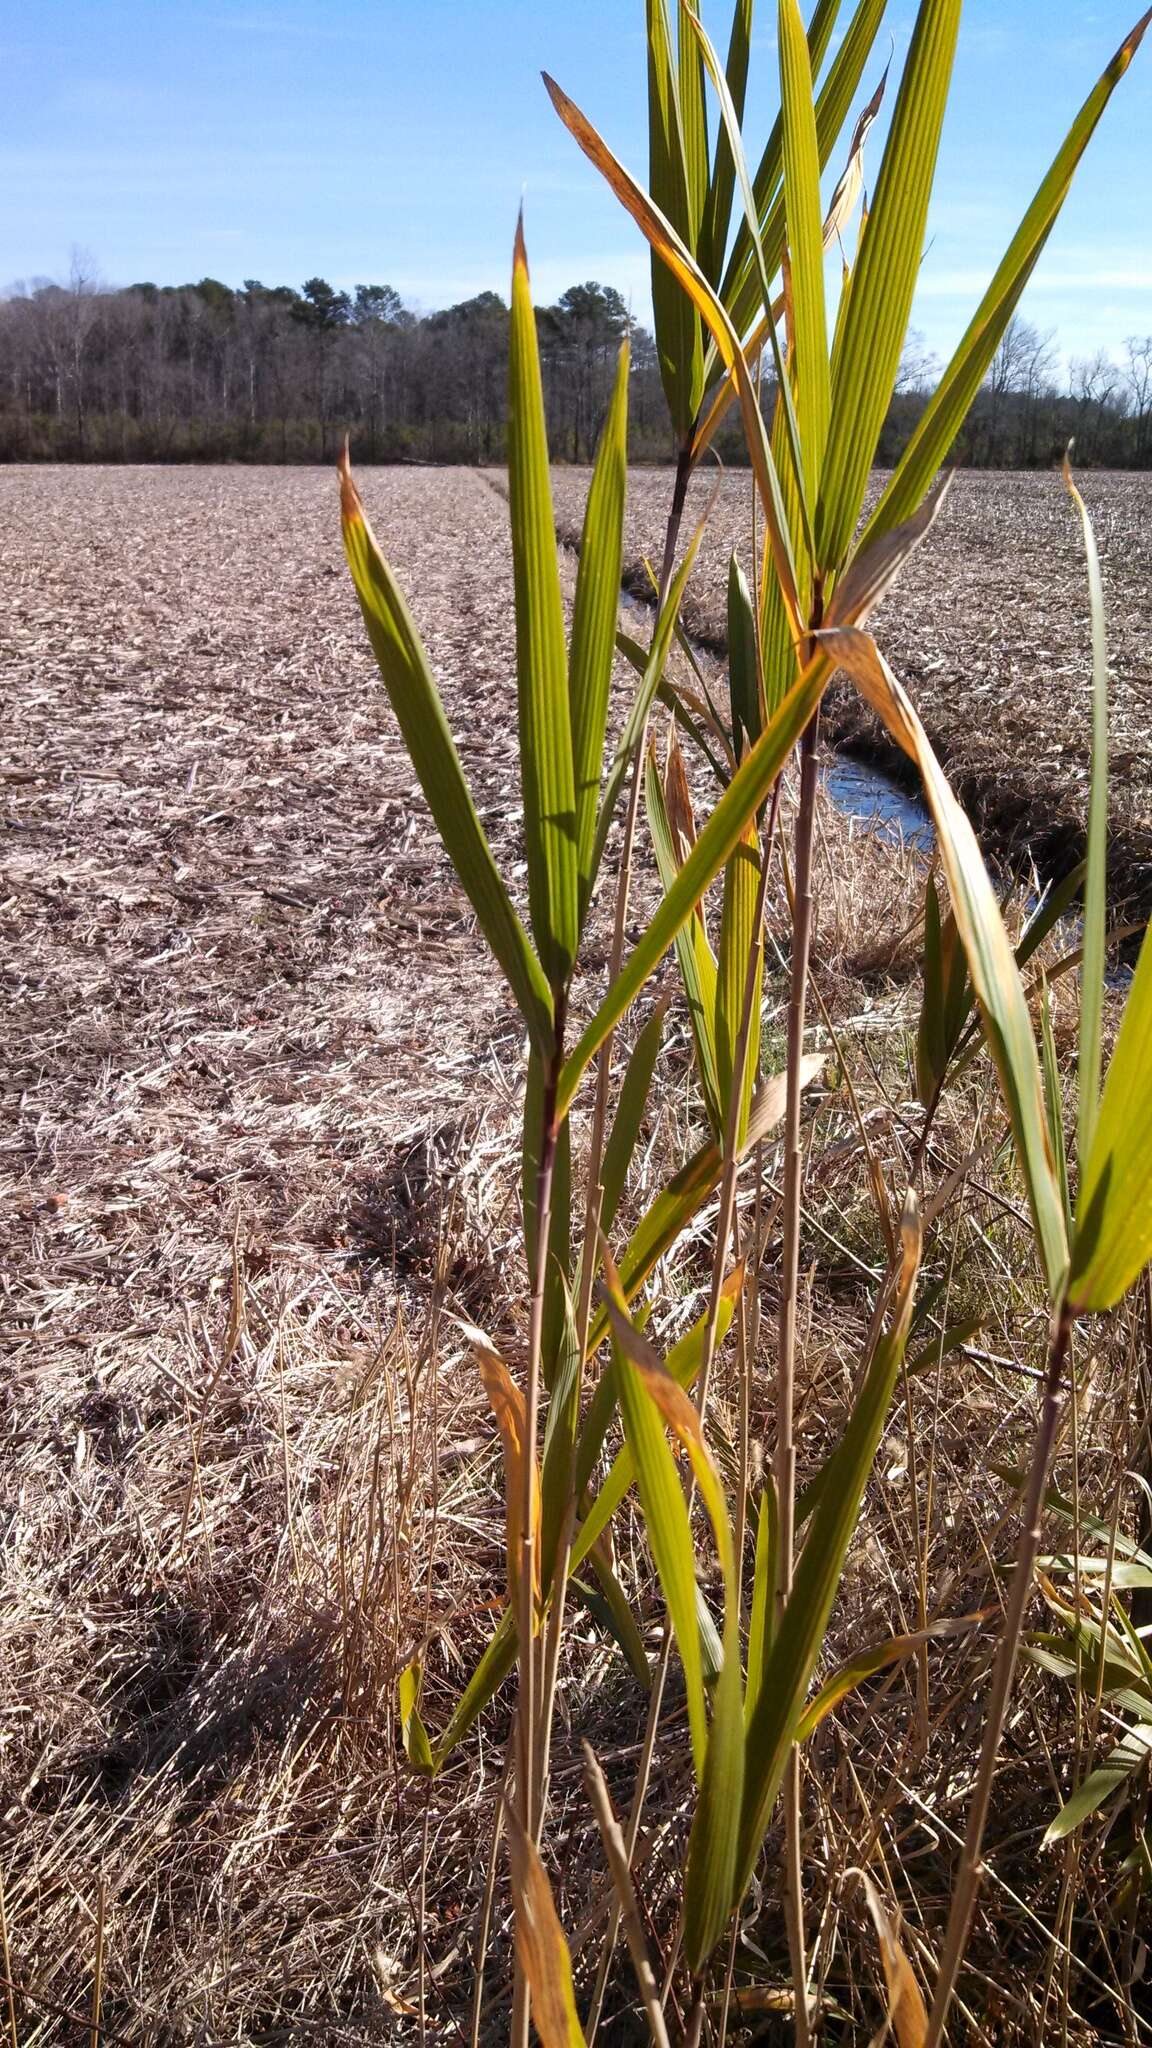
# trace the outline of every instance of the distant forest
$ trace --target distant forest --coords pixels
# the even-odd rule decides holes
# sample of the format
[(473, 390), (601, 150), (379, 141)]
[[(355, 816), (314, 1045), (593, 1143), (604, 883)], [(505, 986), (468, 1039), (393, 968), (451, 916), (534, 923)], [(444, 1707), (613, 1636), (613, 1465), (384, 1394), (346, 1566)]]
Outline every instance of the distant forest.
[[(418, 316), (389, 285), (358, 285), (348, 293), (315, 276), (298, 289), (247, 280), (238, 290), (210, 277), (185, 286), (105, 288), (77, 261), (67, 285), (37, 282), (0, 299), (0, 461), (331, 461), (346, 428), (360, 462), (500, 463), (505, 453), (508, 306), (489, 291), (442, 311)], [(1129, 338), (1120, 361), (1102, 351), (1062, 366), (1056, 337), (1017, 317), (1009, 327), (953, 455), (964, 464), (995, 467), (1048, 466), (1074, 435), (1079, 464), (1146, 467), (1152, 464), (1152, 336)], [(631, 450), (641, 460), (673, 457), (654, 342), (609, 285), (576, 284), (537, 313), (553, 456), (578, 463), (591, 456), (621, 336), (632, 335)], [(934, 387), (941, 366), (913, 335), (879, 451), (882, 464), (896, 459)], [(716, 448), (727, 463), (744, 459), (735, 411)]]

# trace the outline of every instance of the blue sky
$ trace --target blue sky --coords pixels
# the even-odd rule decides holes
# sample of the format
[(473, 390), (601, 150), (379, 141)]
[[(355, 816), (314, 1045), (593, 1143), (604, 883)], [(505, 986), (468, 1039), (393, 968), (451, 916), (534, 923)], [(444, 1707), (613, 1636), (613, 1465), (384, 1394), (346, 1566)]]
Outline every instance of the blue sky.
[[(643, 0), (223, 0), (43, 0), (18, 10), (13, 0), (0, 34), (0, 282), (66, 274), (74, 244), (86, 250), (107, 282), (175, 282), (202, 276), (298, 283), (317, 270), (335, 282), (388, 281), (424, 310), (493, 287), (506, 295), (513, 222), (523, 190), (535, 296), (545, 302), (573, 281), (594, 277), (621, 288), (643, 320), (649, 318), (648, 263), (638, 235), (556, 120), (538, 78), (542, 65), (556, 75), (635, 170), (646, 165)], [(938, 352), (954, 341), (1077, 107), (1138, 13), (1137, 0), (966, 0), (956, 78), (914, 320)], [(1152, 197), (1147, 150), (1152, 128), (1152, 35), (1110, 105), (1023, 308), (1041, 327), (1056, 327), (1065, 354), (1120, 347), (1126, 333), (1152, 331)], [(775, 4), (760, 0), (747, 124), (753, 143), (765, 132), (776, 94)], [(892, 43), (901, 59), (913, 19), (911, 0), (893, 0), (869, 84)], [(727, 40), (727, 6), (704, 6), (717, 41)], [(869, 142), (869, 181), (879, 165), (881, 129)]]

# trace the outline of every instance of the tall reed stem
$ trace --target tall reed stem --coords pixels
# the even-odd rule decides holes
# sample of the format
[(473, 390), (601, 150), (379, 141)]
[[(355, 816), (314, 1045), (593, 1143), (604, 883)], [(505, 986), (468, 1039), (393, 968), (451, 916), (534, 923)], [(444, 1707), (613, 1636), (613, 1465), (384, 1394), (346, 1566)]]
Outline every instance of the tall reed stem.
[[(581, 1344), (586, 1348), (596, 1264), (593, 1249), (597, 1243), (602, 1193), (600, 1178), (607, 1125), (615, 1031), (609, 1033), (599, 1053), (587, 1174), (579, 1323)], [(633, 760), (617, 888), (609, 966), (609, 987), (617, 979), (622, 967), (641, 781), (641, 767), (647, 735), (647, 721), (639, 737)], [(673, 493), (667, 522), (657, 600), (656, 617), (666, 600), (671, 581), (691, 470), (686, 450), (682, 449), (677, 464)]]
[(670, 584), (689, 483), (694, 469), (689, 445), (684, 445), (678, 453), (672, 497), (666, 531), (659, 586), (658, 609), (663, 606)]
[[(598, 1242), (602, 1192), (600, 1179), (606, 1130), (615, 1032), (609, 1033), (599, 1055), (588, 1168), (578, 1328), (582, 1359), (586, 1355), (596, 1263), (593, 1249)], [(641, 784), (641, 767), (647, 736), (646, 720), (634, 756), (617, 889), (609, 973), (610, 986), (622, 968), (633, 855)], [(671, 1639), (668, 1635), (653, 1688), (645, 1737), (624, 1840), (629, 1863), (635, 1848), (647, 1786), (668, 1665)], [(657, 617), (670, 588), (692, 466), (687, 448), (680, 449), (666, 529), (656, 609)], [(619, 1899), (613, 1901), (586, 2028), (589, 2043), (595, 2038), (620, 1925)]]
[(1021, 1534), (1015, 1560), (1010, 1594), (996, 1659), (980, 1759), (924, 2048), (938, 2048), (971, 1928), (982, 1875), (981, 1850), (1022, 1629), (1040, 1543), (1043, 1501), (1062, 1408), (1064, 1372), (1074, 1319), (1066, 1300), (1058, 1312), (1049, 1351), (1040, 1421), (1028, 1481)]
[[(781, 1614), (792, 1583), (795, 1522), (795, 1367), (802, 1181), (801, 1120), (802, 1072), (812, 917), (812, 873), (819, 713), (815, 714), (800, 742), (800, 790), (796, 824), (792, 962), (788, 1019), (787, 1078), (784, 1143), (783, 1238), (777, 1384), (777, 1431), (773, 1473), (778, 1512), (777, 1608)], [(802, 1902), (799, 1759), (793, 1748), (784, 1782), (786, 1852), (785, 1898), (791, 1965), (796, 1997), (796, 2038), (799, 2048), (806, 2048), (810, 2038)]]
[[(597, 1259), (592, 1254), (598, 1239), (602, 1190), (600, 1179), (607, 1124), (615, 1030), (608, 1033), (598, 1056), (595, 1094), (587, 1171), (581, 1286), (578, 1323), (581, 1342), (586, 1348)], [(646, 720), (633, 759), (617, 888), (609, 966), (609, 987), (617, 979), (622, 967), (641, 784), (641, 765), (648, 732)], [(656, 613), (662, 607), (670, 584), (688, 479), (681, 481), (679, 469), (667, 528)]]
[[(557, 1146), (556, 1103), (562, 1056), (563, 1004), (557, 998), (556, 1046), (545, 1072), (542, 1091), (540, 1139), (536, 1178), (536, 1239), (531, 1281), (528, 1357), (526, 1380), (520, 1551), (518, 1563), (517, 1610), (519, 1685), (517, 1708), (518, 1747), (517, 1806), (520, 1821), (530, 1841), (535, 1842), (542, 1809), (542, 1774), (538, 1768), (537, 1720), (539, 1684), (534, 1581), (535, 1551), (535, 1450), (538, 1437), (544, 1300), (549, 1250), (553, 1181)], [(528, 2048), (530, 1998), (518, 1956), (516, 1967), (511, 2038), (517, 2048)]]
[(533, 1841), (539, 1818), (541, 1791), (536, 1763), (536, 1697), (537, 1665), (534, 1578), (535, 1554), (535, 1452), (539, 1421), (544, 1296), (546, 1283), (557, 1136), (555, 1110), (560, 1064), (559, 1050), (550, 1061), (542, 1089), (541, 1128), (536, 1179), (536, 1239), (531, 1286), (529, 1336), (525, 1404), (525, 1454), (523, 1462), (522, 1521), (517, 1591), (520, 1676), (518, 1711), (520, 1755), (519, 1815), (526, 1832)]

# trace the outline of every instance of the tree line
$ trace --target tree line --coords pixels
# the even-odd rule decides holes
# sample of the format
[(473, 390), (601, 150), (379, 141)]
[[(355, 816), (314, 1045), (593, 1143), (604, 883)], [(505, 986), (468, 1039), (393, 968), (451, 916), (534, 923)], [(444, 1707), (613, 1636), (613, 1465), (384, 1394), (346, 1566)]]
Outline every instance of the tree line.
[[(248, 280), (237, 290), (213, 278), (171, 288), (145, 283), (107, 290), (76, 262), (68, 284), (37, 283), (0, 299), (0, 460), (213, 461), (307, 462), (331, 460), (346, 429), (361, 461), (499, 462), (505, 453), (508, 308), (500, 295), (488, 291), (443, 310), (419, 316), (387, 284), (361, 284), (346, 292), (315, 276), (298, 288)], [(622, 337), (631, 334), (633, 365), (632, 415), (636, 453), (659, 458), (666, 454), (667, 428), (653, 343), (614, 288), (591, 282), (574, 285), (538, 316), (553, 452), (559, 459), (585, 461), (594, 447)]]
[[(68, 283), (37, 282), (0, 298), (0, 460), (311, 462), (331, 460), (346, 429), (360, 461), (499, 463), (505, 455), (508, 307), (494, 291), (429, 314), (416, 314), (387, 284), (361, 284), (346, 292), (315, 276), (298, 288), (246, 280), (238, 289), (211, 278), (180, 286), (103, 287), (83, 260), (75, 259)], [(959, 462), (982, 466), (1048, 466), (1074, 435), (1081, 465), (1148, 466), (1152, 461), (1152, 336), (1131, 336), (1119, 361), (1103, 351), (1062, 366), (1055, 336), (1018, 317), (1010, 325), (953, 455)], [(578, 463), (589, 459), (608, 398), (617, 350), (626, 333), (632, 343), (631, 453), (637, 459), (672, 459), (654, 343), (611, 285), (577, 283), (537, 314), (553, 456)], [(918, 336), (912, 336), (879, 453), (882, 462), (895, 461), (934, 387), (939, 367)], [(725, 462), (742, 461), (739, 424), (734, 411), (715, 444)]]

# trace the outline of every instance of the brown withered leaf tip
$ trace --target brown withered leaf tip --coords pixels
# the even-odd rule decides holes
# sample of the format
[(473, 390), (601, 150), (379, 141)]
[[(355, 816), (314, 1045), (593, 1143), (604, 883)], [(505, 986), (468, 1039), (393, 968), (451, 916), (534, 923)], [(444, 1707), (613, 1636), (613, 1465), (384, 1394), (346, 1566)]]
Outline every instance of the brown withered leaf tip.
[(351, 468), (348, 435), (345, 436), (338, 463), (338, 473), (340, 484), (342, 517), (346, 523), (363, 522), (363, 508), (359, 493), (353, 478)]
[(1122, 70), (1127, 68), (1140, 45), (1149, 25), (1152, 21), (1152, 7), (1149, 7), (1121, 46), (1114, 61)]
[(514, 273), (521, 272), (528, 278), (528, 266), (524, 233), (523, 216), (523, 205), (522, 202), (518, 212), (516, 231), (514, 243)]

